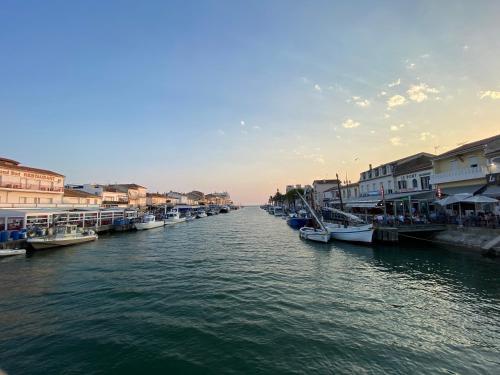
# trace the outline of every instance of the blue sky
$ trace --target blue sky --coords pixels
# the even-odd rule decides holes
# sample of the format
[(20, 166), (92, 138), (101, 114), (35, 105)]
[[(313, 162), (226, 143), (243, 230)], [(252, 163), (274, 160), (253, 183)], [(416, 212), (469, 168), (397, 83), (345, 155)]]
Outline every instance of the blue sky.
[(277, 188), (289, 183), (310, 183), (313, 179), (348, 174), (354, 181), (369, 163), (377, 164), (420, 151), (443, 152), (461, 143), (500, 133), (500, 38), (500, 3), (495, 1), (465, 2), (361, 2), (337, 4), (330, 1), (177, 1), (2, 1), (0, 12), (2, 58), (0, 62), (0, 126), (7, 142), (2, 143), (2, 155), (29, 165), (55, 170), (67, 175), (67, 182), (137, 182), (155, 190), (228, 190), (238, 202), (257, 204)]

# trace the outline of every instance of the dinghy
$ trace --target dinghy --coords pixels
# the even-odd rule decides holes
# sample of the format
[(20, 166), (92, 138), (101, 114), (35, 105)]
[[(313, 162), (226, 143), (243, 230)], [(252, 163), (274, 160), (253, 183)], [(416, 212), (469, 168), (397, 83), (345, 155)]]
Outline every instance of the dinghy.
[(330, 234), (327, 230), (323, 229), (317, 229), (310, 227), (303, 227), (299, 229), (299, 236), (304, 239), (319, 242), (328, 243), (330, 239)]

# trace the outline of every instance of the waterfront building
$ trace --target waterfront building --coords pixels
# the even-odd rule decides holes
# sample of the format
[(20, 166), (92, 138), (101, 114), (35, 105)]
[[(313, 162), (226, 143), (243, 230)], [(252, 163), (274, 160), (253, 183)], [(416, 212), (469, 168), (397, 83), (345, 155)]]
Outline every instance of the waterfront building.
[(230, 195), (226, 192), (216, 192), (208, 194), (205, 197), (207, 204), (222, 205), (228, 205), (233, 203), (231, 200)]
[(205, 204), (205, 196), (203, 192), (199, 191), (192, 191), (188, 193), (187, 194), (188, 204), (194, 205)]
[(330, 202), (333, 198), (334, 195), (337, 196), (338, 192), (339, 181), (336, 179), (325, 179), (321, 180), (317, 180), (313, 181), (313, 186), (312, 184), (313, 191), (313, 195), (312, 193), (314, 208), (319, 209), (325, 206), (327, 202)]
[(64, 191), (63, 200), (63, 204), (67, 205), (78, 206), (87, 206), (99, 207), (102, 203), (102, 197), (98, 195), (87, 193), (87, 192), (75, 189), (70, 189), (66, 188)]
[(341, 194), (343, 201), (345, 201), (353, 199), (357, 199), (359, 196), (359, 182), (351, 183), (353, 182), (347, 181), (342, 185), (341, 186)]
[(147, 206), (146, 196), (147, 192), (147, 188), (137, 184), (133, 183), (129, 184), (117, 184), (109, 185), (108, 188), (112, 188), (119, 192), (126, 193), (128, 200), (128, 206), (132, 208), (143, 208)]
[(500, 199), (500, 137), (490, 142), (486, 145), (485, 152), (485, 156), (487, 160), (487, 165), (488, 173), (486, 179), (487, 186), (481, 194), (493, 198)]
[(66, 184), (66, 190), (72, 190), (82, 192), (98, 197), (100, 200), (100, 204), (104, 207), (121, 207), (126, 208), (129, 204), (129, 200), (127, 192), (120, 191), (113, 187), (107, 185), (97, 184)]
[(167, 203), (170, 203), (175, 205), (180, 204), (188, 204), (188, 198), (186, 194), (172, 191), (171, 190), (168, 194), (167, 192)]
[(395, 193), (400, 193), (432, 190), (432, 186), (430, 180), (433, 170), (432, 159), (435, 155), (425, 153), (421, 153), (414, 156), (402, 160), (395, 163), (394, 174), (394, 181)]
[[(488, 149), (488, 144), (491, 144), (490, 150), (494, 148), (500, 138), (500, 134), (496, 136), (465, 144), (435, 157), (432, 159), (434, 172), (429, 182), (434, 186), (439, 187), (440, 192), (445, 195), (450, 195), (462, 193), (466, 193), (473, 194), (479, 192), (485, 185), (487, 176), (491, 167), (491, 162), (489, 165), (486, 153)], [(491, 155), (490, 161), (494, 158), (495, 152), (492, 150), (489, 155)]]
[(146, 198), (146, 203), (148, 207), (152, 207), (165, 206), (167, 203), (167, 197), (165, 194), (155, 193), (147, 193)]
[(17, 207), (48, 206), (62, 204), (64, 188), (64, 175), (48, 170), (30, 167), (22, 165), (17, 161), (5, 158), (0, 158), (0, 207)]

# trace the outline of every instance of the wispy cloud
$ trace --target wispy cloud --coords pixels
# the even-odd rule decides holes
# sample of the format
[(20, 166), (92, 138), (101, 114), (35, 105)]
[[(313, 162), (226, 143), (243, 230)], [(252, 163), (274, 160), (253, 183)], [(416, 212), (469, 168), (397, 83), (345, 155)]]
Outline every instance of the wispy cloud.
[(391, 88), (397, 86), (401, 84), (401, 80), (399, 77), (397, 80), (388, 84), (387, 86)]
[(395, 107), (401, 106), (407, 103), (407, 101), (405, 97), (401, 95), (395, 95), (391, 97), (387, 102), (388, 109), (391, 109)]
[(393, 131), (398, 131), (399, 129), (400, 128), (396, 125), (391, 125), (390, 130)]
[(322, 89), (319, 84), (315, 84), (314, 87), (315, 90), (319, 92), (323, 91), (322, 90)]
[(419, 58), (426, 59), (430, 58), (430, 54), (426, 53), (419, 56), (421, 57)]
[(256, 125), (252, 127), (254, 128), (252, 129), (259, 130), (262, 128), (260, 126)]
[(425, 141), (429, 138), (435, 138), (435, 137), (432, 133), (428, 132), (421, 132), (420, 135), (420, 140)]
[(350, 129), (359, 127), (361, 125), (360, 122), (355, 121), (350, 118), (347, 119), (347, 120), (343, 122), (342, 126), (345, 128)]
[(400, 146), (402, 145), (401, 140), (401, 138), (399, 137), (393, 137), (389, 139), (390, 143), (394, 146)]
[(464, 44), (462, 48), (463, 50), (464, 51), (468, 51), (470, 48), (470, 46), (466, 44), (465, 45)]
[(246, 124), (244, 120), (241, 120), (240, 123), (241, 126), (245, 126)]
[(431, 87), (424, 83), (421, 83), (417, 85), (411, 85), (407, 92), (409, 99), (418, 103), (422, 102), (428, 99), (430, 93), (431, 94), (438, 94), (439, 90), (435, 88)]
[(483, 91), (479, 92), (479, 95), (480, 99), (489, 98), (493, 100), (500, 100), (500, 91), (496, 91), (486, 90), (488, 91)]
[(370, 105), (370, 101), (366, 99), (363, 99), (355, 101), (355, 104), (360, 107), (363, 108), (369, 107)]
[(218, 128), (217, 133), (222, 136), (226, 134), (225, 133), (224, 130), (220, 129), (219, 130)]

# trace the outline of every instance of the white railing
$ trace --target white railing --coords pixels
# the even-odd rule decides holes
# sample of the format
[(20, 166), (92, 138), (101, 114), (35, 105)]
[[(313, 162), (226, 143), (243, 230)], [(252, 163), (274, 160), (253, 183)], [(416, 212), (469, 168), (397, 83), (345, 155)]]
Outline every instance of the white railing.
[(26, 209), (45, 208), (99, 208), (99, 205), (89, 204), (78, 204), (56, 203), (0, 203), (0, 208), (22, 208)]
[(479, 166), (477, 167), (462, 168), (440, 173), (431, 175), (430, 180), (430, 184), (433, 185), (450, 182), (454, 182), (458, 181), (476, 179), (484, 178), (488, 172), (487, 168), (483, 166)]

